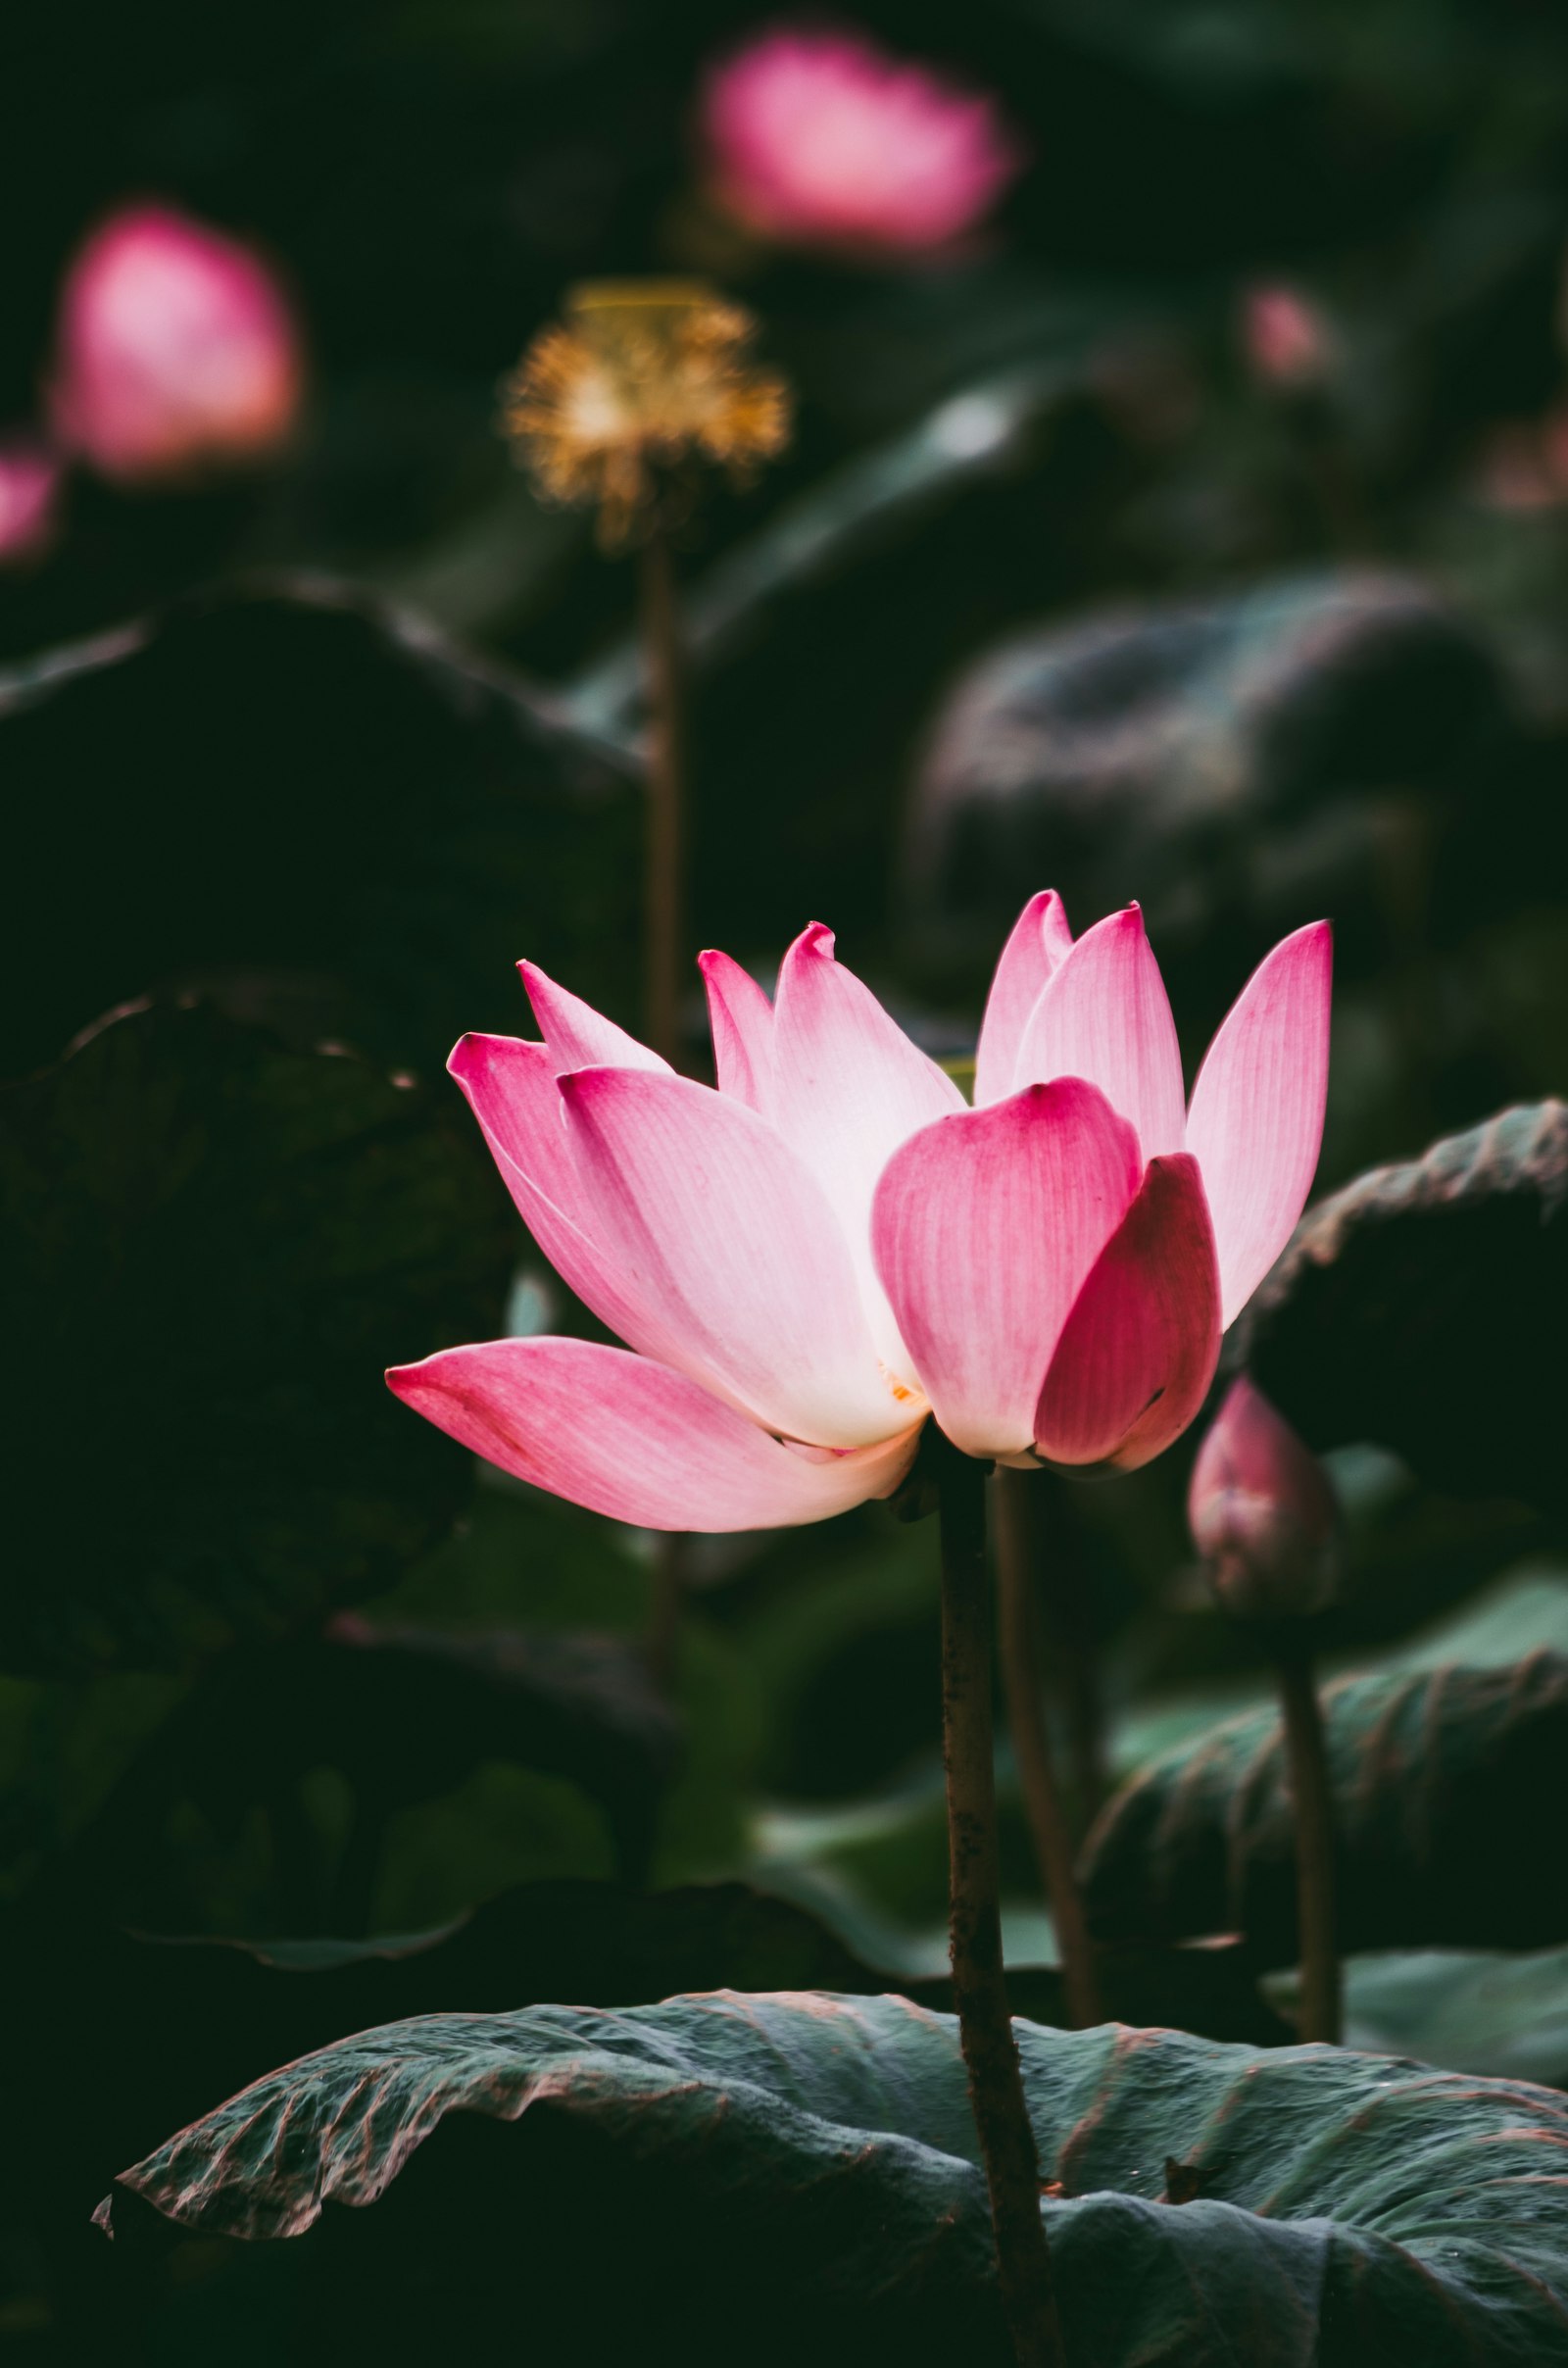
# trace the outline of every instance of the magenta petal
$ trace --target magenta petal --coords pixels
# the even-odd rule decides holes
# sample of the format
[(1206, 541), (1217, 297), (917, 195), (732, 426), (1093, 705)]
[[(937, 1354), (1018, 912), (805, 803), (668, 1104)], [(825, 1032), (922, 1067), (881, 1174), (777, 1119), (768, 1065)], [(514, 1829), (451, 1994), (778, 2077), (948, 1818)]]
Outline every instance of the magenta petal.
[(669, 1063), (546, 975), (537, 965), (525, 961), (517, 964), (557, 1071), (601, 1065), (668, 1071)]
[(1030, 1444), (1042, 1381), (1078, 1292), (1138, 1190), (1140, 1167), (1135, 1133), (1093, 1085), (1071, 1078), (1033, 1087), (985, 1109), (949, 1115), (924, 1129), (893, 1155), (878, 1186), (873, 1209), (873, 1244), (881, 1279), (939, 1424), (957, 1447), (977, 1456), (1015, 1453)]
[(1098, 1260), (1066, 1320), (1040, 1398), (1035, 1423), (1036, 1449), (1045, 1459), (1067, 1465), (1106, 1464), (1130, 1470), (1150, 1460), (1179, 1436), (1200, 1410), (1217, 1363), (1221, 1337), (1219, 1282), (1211, 1223), (1196, 1159), (1185, 1154), (1151, 1160), (1133, 1205)]
[(904, 1427), (908, 1417), (880, 1372), (847, 1245), (821, 1186), (767, 1122), (746, 1107), (686, 1078), (626, 1069), (595, 1068), (562, 1079), (589, 1232), (636, 1304), (635, 1319), (616, 1325), (632, 1346), (683, 1371), (769, 1428), (828, 1448), (866, 1445)]
[(871, 1203), (878, 1179), (891, 1155), (922, 1126), (966, 1107), (958, 1086), (914, 1045), (859, 980), (834, 961), (832, 933), (813, 923), (791, 945), (781, 965), (775, 1013), (775, 1123), (824, 1187), (848, 1238), (880, 1355), (893, 1371), (903, 1372), (906, 1357), (875, 1273), (870, 1245)]
[(999, 1101), (1014, 1090), (1014, 1071), (1026, 1025), (1039, 996), (1073, 943), (1062, 903), (1054, 891), (1047, 890), (1032, 897), (1015, 923), (999, 960), (985, 1009), (976, 1055), (974, 1100), (977, 1107)]
[(710, 949), (698, 957), (707, 992), (718, 1091), (768, 1116), (773, 1096), (773, 1009), (766, 995), (750, 973), (724, 953)]
[(387, 1373), (394, 1394), (462, 1444), (514, 1476), (601, 1513), (641, 1526), (666, 1530), (728, 1531), (811, 1522), (897, 1488), (913, 1457), (919, 1425), (884, 1443), (850, 1454), (814, 1458), (799, 1454), (718, 1402), (694, 1382), (662, 1365), (614, 1348), (568, 1339), (535, 1338), (455, 1348)]
[(1117, 1111), (1136, 1127), (1144, 1159), (1182, 1149), (1185, 1141), (1185, 1097), (1179, 1046), (1165, 989), (1136, 905), (1102, 919), (1081, 937), (1057, 966), (1039, 997), (1025, 1028), (1014, 1076), (1015, 1086), (1075, 1074), (1098, 1085)]
[(1195, 1085), (1186, 1133), (1187, 1147), (1199, 1159), (1214, 1225), (1223, 1288), (1223, 1323), (1229, 1326), (1282, 1251), (1304, 1206), (1318, 1159), (1327, 1089), (1332, 971), (1332, 931), (1325, 921), (1298, 930), (1276, 947), (1255, 970), (1213, 1040)]

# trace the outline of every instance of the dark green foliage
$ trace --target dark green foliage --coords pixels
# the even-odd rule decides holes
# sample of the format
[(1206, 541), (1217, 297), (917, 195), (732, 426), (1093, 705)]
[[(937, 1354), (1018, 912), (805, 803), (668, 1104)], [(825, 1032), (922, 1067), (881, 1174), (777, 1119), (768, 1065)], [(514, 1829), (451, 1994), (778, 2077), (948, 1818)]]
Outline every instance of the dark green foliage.
[(525, 954), (611, 1002), (627, 993), (638, 821), (633, 768), (564, 730), (544, 700), (505, 669), (455, 652), (437, 629), (368, 596), (311, 581), (207, 595), (85, 647), (0, 676), (0, 755), (10, 801), (9, 859), (28, 892), (15, 900), (3, 949), (0, 1076), (51, 1060), (97, 1011), (153, 988), (212, 983), (232, 1009), (273, 1019), (305, 1042), (331, 1035), (436, 1075), (457, 1036), (471, 1026), (529, 1033), (528, 1007), (512, 965)]
[(385, 1364), (496, 1329), (515, 1229), (487, 1160), (451, 1105), (341, 1053), (293, 1051), (271, 1035), (184, 999), (114, 1014), (60, 1065), (0, 1102), (0, 1176), (10, 1354), (19, 1388), (8, 1440), (14, 1461), (11, 1577), (0, 1612), (0, 1653), (10, 1669), (55, 1674), (98, 1667), (169, 1668), (237, 1638), (275, 1637), (376, 1591), (446, 1529), (469, 1493), (470, 1466), (395, 1404), (380, 1379)]
[(1367, 1439), (1396, 1450), (1421, 1477), (1452, 1494), (1512, 1495), (1557, 1507), (1563, 1503), (1561, 1361), (1568, 1311), (1568, 1107), (1555, 1101), (1501, 1111), (1479, 1127), (1433, 1144), (1418, 1160), (1372, 1170), (1310, 1210), (1246, 1317), (1238, 1348), (1265, 1391), (1315, 1448)]
[[(1426, 1947), (1536, 1949), (1568, 1938), (1568, 1899), (1542, 1818), (1568, 1785), (1568, 1657), (1543, 1652), (1509, 1668), (1450, 1667), (1404, 1675), (1346, 1679), (1326, 1690), (1324, 1707), (1337, 1826), (1336, 1921), (1346, 1950)], [(1239, 1930), (1262, 1963), (1292, 1963), (1297, 1951), (1294, 1840), (1278, 1717), (1271, 1709), (1217, 1728), (1147, 1766), (1107, 1806), (1086, 1846), (1082, 1870), (1091, 1920), (1108, 1938), (1173, 1939)]]
[[(260, 2238), (303, 2234), (329, 2203), (373, 2204), (409, 2171), (425, 2213), (444, 2223), (440, 2192), (504, 2195), (515, 2240), (490, 2272), (527, 2290), (533, 2335), (574, 2324), (580, 2353), (608, 2360), (635, 2327), (652, 2352), (679, 2325), (698, 2353), (744, 2326), (747, 2354), (773, 2362), (804, 2342), (819, 2359), (885, 2358), (1005, 2357), (990, 2278), (990, 2233), (955, 2023), (897, 1998), (724, 1993), (613, 2015), (555, 2006), (490, 2017), (446, 2014), (365, 2034), (274, 2073), (124, 2173), (100, 2217), (118, 2231), (134, 2195), (193, 2230)], [(1105, 2368), (1216, 2368), (1242, 2359), (1416, 2368), (1568, 2357), (1568, 2243), (1560, 2203), (1568, 2111), (1552, 2093), (1426, 2072), (1382, 2058), (1298, 2049), (1262, 2056), (1166, 2032), (1057, 2033), (1023, 2023), (1018, 2033), (1041, 2159), (1069, 2355)], [(399, 2321), (408, 2357), (436, 2300), (430, 2260), (377, 2294), (359, 2245), (367, 2340)], [(442, 2281), (449, 2343), (483, 2305), (479, 2286)], [(478, 2146), (463, 2127), (473, 2116), (522, 2126)], [(607, 2224), (617, 2230), (616, 2278), (597, 2274)]]

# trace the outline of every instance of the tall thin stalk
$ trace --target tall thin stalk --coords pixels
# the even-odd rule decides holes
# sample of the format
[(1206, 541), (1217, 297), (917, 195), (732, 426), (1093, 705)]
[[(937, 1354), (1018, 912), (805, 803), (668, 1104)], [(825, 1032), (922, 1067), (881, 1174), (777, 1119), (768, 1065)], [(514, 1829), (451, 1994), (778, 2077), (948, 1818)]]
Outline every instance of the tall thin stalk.
[(1081, 1841), (1107, 1796), (1102, 1680), (1092, 1590), (1086, 1584), (1082, 1531), (1074, 1500), (1075, 1483), (1050, 1470), (1034, 1477), (1030, 1499), (1037, 1611), (1042, 1614), (1051, 1689), (1061, 1705), (1072, 1814), (1068, 1820), (1075, 1844)]
[[(648, 704), (648, 777), (644, 865), (645, 1036), (652, 1049), (678, 1069), (681, 1065), (679, 1004), (685, 944), (685, 744), (684, 672), (672, 560), (666, 529), (655, 522), (641, 551), (640, 617)], [(647, 1653), (651, 1674), (662, 1693), (672, 1685), (684, 1596), (685, 1541), (677, 1534), (664, 1534), (657, 1540)]]
[(1031, 1493), (1040, 1483), (1022, 1471), (1001, 1468), (994, 1483), (996, 1554), (1004, 1690), (1015, 1761), (1043, 1884), (1049, 1899), (1060, 1958), (1067, 2018), (1072, 2027), (1084, 2028), (1103, 2020), (1091, 1941), (1075, 1875), (1073, 1837), (1058, 1784), (1044, 1715), (1036, 1645), (1032, 1583), (1034, 1559)]
[(990, 2197), (1003, 2303), (1019, 2368), (1066, 2368), (1041, 2203), (1039, 2166), (1005, 1993), (1001, 1928), (991, 1704), (991, 1608), (985, 1551), (985, 1483), (983, 1467), (939, 1439), (936, 1443), (942, 1563), (943, 1692), (950, 1859), (950, 1951), (960, 2037)]
[(1287, 1764), (1296, 1829), (1300, 1973), (1299, 2035), (1302, 2040), (1339, 2045), (1342, 2037), (1342, 1981), (1335, 1938), (1333, 1813), (1323, 1726), (1311, 1655), (1290, 1641), (1279, 1649), (1277, 1667), (1283, 1714)]
[(642, 548), (640, 601), (649, 723), (649, 765), (645, 856), (645, 1023), (649, 1045), (675, 1067), (680, 1067), (679, 999), (685, 948), (685, 728), (683, 667), (672, 560), (666, 530), (656, 522)]

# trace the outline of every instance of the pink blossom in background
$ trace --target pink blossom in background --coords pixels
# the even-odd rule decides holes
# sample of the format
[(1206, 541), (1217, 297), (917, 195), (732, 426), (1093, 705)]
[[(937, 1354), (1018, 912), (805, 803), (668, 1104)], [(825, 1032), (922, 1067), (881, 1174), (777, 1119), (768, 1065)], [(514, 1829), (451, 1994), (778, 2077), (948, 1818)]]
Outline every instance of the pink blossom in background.
[(1332, 1598), (1338, 1573), (1339, 1511), (1323, 1466), (1292, 1427), (1245, 1374), (1234, 1381), (1198, 1454), (1190, 1483), (1188, 1511), (1194, 1543), (1209, 1566), (1216, 1591), (1227, 1607), (1245, 1616), (1274, 1618), (1307, 1615), (1322, 1608)]
[(932, 69), (893, 58), (858, 32), (778, 25), (710, 70), (702, 98), (700, 126), (712, 193), (728, 212), (753, 230), (782, 243), (908, 255), (944, 248), (977, 225), (1021, 167), (1022, 158), (991, 97), (957, 87)]
[(41, 556), (53, 541), (58, 523), (57, 508), (63, 473), (59, 463), (36, 439), (21, 436), (0, 442), (0, 567), (25, 564)]
[(1299, 290), (1286, 283), (1259, 283), (1245, 291), (1242, 307), (1242, 341), (1249, 365), (1257, 380), (1283, 391), (1301, 391), (1322, 385), (1333, 375), (1337, 363), (1337, 337), (1322, 311)]
[(257, 461), (278, 447), (293, 427), (303, 391), (304, 367), (300, 332), (279, 284), (259, 257), (235, 240), (163, 206), (145, 205), (119, 212), (90, 234), (70, 267), (62, 293), (51, 405), (56, 437), (109, 477), (126, 482), (176, 480)]
[(774, 1001), (725, 955), (704, 955), (718, 1089), (687, 1079), (529, 964), (521, 965), (545, 1041), (468, 1035), (451, 1061), (532, 1237), (574, 1292), (629, 1349), (543, 1336), (450, 1349), (388, 1374), (392, 1389), (440, 1427), (510, 1472), (604, 1513), (652, 1528), (718, 1531), (811, 1521), (898, 1488), (929, 1413), (963, 1452), (1021, 1464), (1134, 1467), (1161, 1452), (1198, 1413), (1217, 1363), (1221, 1335), (1288, 1240), (1315, 1170), (1326, 1090), (1331, 945), (1326, 923), (1298, 931), (1260, 964), (1211, 1045), (1188, 1107), (1170, 1008), (1136, 907), (1106, 918), (1074, 943), (1058, 899), (1048, 891), (1027, 906), (1000, 960), (979, 1041), (975, 1109), (835, 957), (831, 933), (813, 923), (786, 953)]
[(1519, 516), (1558, 509), (1568, 500), (1568, 407), (1559, 407), (1538, 419), (1503, 423), (1494, 428), (1482, 449), (1478, 473), (1480, 498), (1491, 509)]

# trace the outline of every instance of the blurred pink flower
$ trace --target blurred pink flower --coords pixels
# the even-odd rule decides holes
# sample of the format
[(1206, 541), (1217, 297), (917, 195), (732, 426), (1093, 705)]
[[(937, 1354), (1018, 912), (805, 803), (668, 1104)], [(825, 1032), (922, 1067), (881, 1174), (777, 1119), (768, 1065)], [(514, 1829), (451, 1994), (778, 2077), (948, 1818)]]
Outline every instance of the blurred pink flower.
[(279, 446), (295, 422), (304, 384), (301, 336), (287, 301), (269, 268), (247, 247), (166, 207), (145, 205), (119, 212), (89, 235), (68, 271), (61, 302), (56, 364), (50, 395), (56, 436), (108, 477), (126, 482), (178, 480), (256, 461)]
[(57, 507), (63, 472), (60, 464), (40, 442), (24, 434), (0, 443), (0, 566), (22, 565), (40, 557), (53, 540), (58, 524)]
[(1215, 1589), (1227, 1607), (1245, 1616), (1276, 1618), (1305, 1615), (1321, 1609), (1333, 1598), (1338, 1566), (1338, 1510), (1321, 1463), (1269, 1402), (1244, 1374), (1233, 1384), (1198, 1454), (1189, 1490), (1189, 1521), (1196, 1546), (1210, 1567)]
[(701, 132), (713, 192), (723, 206), (749, 228), (782, 243), (906, 255), (944, 248), (975, 226), (1022, 166), (1022, 157), (991, 97), (959, 88), (927, 67), (895, 59), (856, 31), (777, 25), (710, 71), (701, 104)]
[(718, 1531), (812, 1521), (900, 1485), (928, 1412), (964, 1453), (1023, 1464), (1138, 1466), (1165, 1448), (1200, 1410), (1228, 1324), (1287, 1242), (1317, 1161), (1326, 1085), (1331, 947), (1326, 923), (1298, 931), (1261, 963), (1211, 1045), (1188, 1110), (1170, 1008), (1136, 907), (1106, 918), (1074, 944), (1057, 898), (1032, 899), (1004, 951), (984, 1018), (973, 1108), (834, 956), (831, 933), (813, 923), (786, 953), (774, 1002), (727, 956), (704, 955), (718, 1090), (685, 1078), (531, 965), (521, 965), (545, 1041), (467, 1035), (451, 1062), (532, 1236), (579, 1298), (633, 1350), (543, 1336), (450, 1349), (388, 1374), (392, 1390), (443, 1429), (512, 1473), (602, 1512), (647, 1527)]
[(1242, 342), (1252, 374), (1263, 383), (1283, 391), (1302, 391), (1325, 384), (1337, 367), (1338, 340), (1324, 313), (1299, 290), (1284, 282), (1255, 284), (1245, 291), (1242, 307)]

